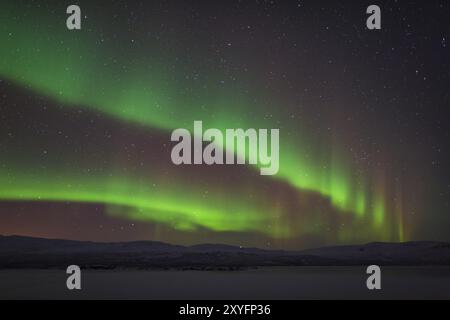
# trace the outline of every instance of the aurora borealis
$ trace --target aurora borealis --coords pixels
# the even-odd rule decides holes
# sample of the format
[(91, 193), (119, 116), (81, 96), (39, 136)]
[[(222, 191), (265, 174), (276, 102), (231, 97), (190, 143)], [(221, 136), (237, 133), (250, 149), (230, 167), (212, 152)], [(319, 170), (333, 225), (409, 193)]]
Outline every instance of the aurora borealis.
[[(67, 2), (49, 1), (44, 5), (31, 1), (5, 1), (0, 12), (0, 112), (0, 215), (1, 233), (53, 235), (85, 238), (82, 231), (76, 236), (66, 220), (78, 214), (86, 218), (76, 227), (91, 234), (101, 226), (97, 240), (144, 238), (182, 243), (221, 242), (246, 245), (298, 248), (311, 245), (379, 241), (404, 241), (448, 234), (448, 131), (446, 127), (450, 57), (447, 40), (450, 36), (444, 26), (449, 7), (444, 1), (435, 1), (422, 8), (423, 15), (416, 14), (411, 4), (387, 4), (382, 31), (365, 31), (365, 5), (348, 4), (343, 1), (306, 2), (290, 1), (280, 4), (263, 1), (196, 2), (186, 1), (148, 1), (124, 2), (78, 1), (84, 17), (81, 31), (68, 31), (65, 27)], [(213, 166), (177, 167), (170, 161), (171, 130), (190, 127), (199, 119), (209, 128), (280, 128), (280, 173), (272, 177), (259, 176), (259, 169), (251, 166)], [(134, 226), (121, 235), (111, 235), (102, 227), (110, 221)], [(33, 229), (34, 218), (55, 226), (44, 230)], [(424, 28), (422, 18), (440, 11)], [(65, 217), (65, 210), (75, 213)]]

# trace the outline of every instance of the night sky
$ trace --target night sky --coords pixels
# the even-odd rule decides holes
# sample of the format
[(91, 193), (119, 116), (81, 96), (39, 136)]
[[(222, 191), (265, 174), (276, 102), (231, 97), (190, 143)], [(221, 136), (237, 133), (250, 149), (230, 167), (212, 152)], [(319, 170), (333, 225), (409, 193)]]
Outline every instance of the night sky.
[[(449, 98), (450, 78), (450, 3), (446, 1), (179, 1), (1, 1), (0, 15), (0, 234), (103, 241), (156, 240), (179, 244), (222, 243), (246, 246), (297, 249), (315, 246), (383, 241), (450, 240)], [(257, 167), (248, 165), (198, 166), (175, 166), (171, 161), (171, 131), (177, 128), (193, 129), (193, 121), (202, 120), (204, 128), (280, 128), (280, 170), (276, 176), (261, 176)], [(77, 3), (83, 12), (82, 30), (69, 31), (66, 27), (66, 7)], [(373, 3), (382, 7), (382, 30), (371, 31), (366, 28), (366, 8)]]

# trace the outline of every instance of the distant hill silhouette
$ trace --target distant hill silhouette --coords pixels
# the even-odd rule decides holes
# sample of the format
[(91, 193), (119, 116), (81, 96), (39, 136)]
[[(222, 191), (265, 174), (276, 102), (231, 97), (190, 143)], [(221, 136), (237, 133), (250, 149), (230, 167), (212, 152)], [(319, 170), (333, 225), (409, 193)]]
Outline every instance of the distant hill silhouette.
[(421, 265), (450, 265), (450, 244), (437, 242), (381, 243), (373, 243), (362, 245), (329, 247), (299, 251), (273, 251), (254, 248), (244, 248), (226, 245), (207, 244), (191, 246), (182, 246), (150, 241), (107, 243), (49, 239), (15, 236), (0, 236), (0, 269), (65, 268), (72, 263), (84, 268), (101, 269), (129, 268), (146, 269), (166, 269), (170, 268), (208, 270), (222, 269), (229, 270), (262, 266), (333, 266), (377, 264), (382, 265), (416, 266)]

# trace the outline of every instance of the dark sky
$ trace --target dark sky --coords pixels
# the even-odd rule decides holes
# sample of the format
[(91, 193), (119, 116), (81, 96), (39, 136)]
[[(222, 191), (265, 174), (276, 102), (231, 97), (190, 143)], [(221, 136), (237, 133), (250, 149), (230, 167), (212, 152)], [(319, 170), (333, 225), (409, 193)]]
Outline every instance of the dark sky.
[[(0, 233), (102, 241), (149, 239), (184, 244), (216, 242), (247, 246), (292, 248), (377, 241), (450, 240), (449, 194), (450, 190), (449, 145), (450, 7), (448, 1), (379, 1), (383, 29), (371, 31), (366, 28), (366, 9), (373, 2), (357, 1), (78, 1), (83, 17), (81, 30), (66, 29), (65, 1), (4, 1), (0, 15), (0, 125)], [(202, 120), (205, 128), (280, 129), (280, 170), (276, 176), (259, 176), (259, 169), (249, 165), (219, 166), (174, 166), (170, 160), (172, 130), (179, 128), (193, 129), (193, 121)]]

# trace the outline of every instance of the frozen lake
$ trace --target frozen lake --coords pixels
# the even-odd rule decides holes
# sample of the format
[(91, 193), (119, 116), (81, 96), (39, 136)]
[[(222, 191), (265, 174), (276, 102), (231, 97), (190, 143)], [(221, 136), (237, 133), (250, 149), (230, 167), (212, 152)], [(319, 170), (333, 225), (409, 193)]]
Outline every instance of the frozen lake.
[(450, 299), (450, 267), (382, 267), (382, 291), (369, 291), (366, 287), (367, 276), (364, 267), (281, 267), (279, 268), (262, 268), (254, 270), (228, 272), (224, 271), (164, 271), (122, 270), (100, 271), (92, 270), (82, 271), (82, 291), (70, 291), (66, 289), (67, 276), (64, 270), (0, 270), (0, 299), (7, 299), (143, 299), (223, 299), (227, 300), (246, 299), (417, 299)]

